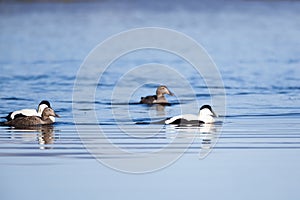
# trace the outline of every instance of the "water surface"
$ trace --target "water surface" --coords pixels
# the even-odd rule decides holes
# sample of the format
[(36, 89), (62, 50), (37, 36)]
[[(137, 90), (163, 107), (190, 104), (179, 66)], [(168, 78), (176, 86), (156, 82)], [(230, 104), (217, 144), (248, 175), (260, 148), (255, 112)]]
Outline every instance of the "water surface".
[[(0, 127), (0, 157), (1, 199), (53, 199), (57, 198), (88, 199), (104, 198), (109, 199), (167, 199), (221, 198), (226, 199), (299, 199), (298, 184), (299, 180), (300, 128), (299, 122), (300, 112), (300, 71), (299, 44), (300, 27), (299, 2), (270, 1), (272, 2), (240, 1), (225, 4), (221, 2), (215, 3), (193, 1), (187, 4), (179, 2), (148, 3), (144, 1), (135, 4), (131, 2), (115, 3), (109, 1), (88, 3), (20, 3), (0, 4), (0, 21), (2, 29), (0, 35), (0, 79), (1, 95), (0, 114), (4, 116), (11, 111), (16, 109), (36, 107), (42, 99), (48, 99), (61, 117), (52, 127), (37, 131), (17, 130), (6, 127)], [(72, 96), (74, 81), (78, 70), (85, 57), (97, 44), (113, 34), (130, 29), (145, 26), (156, 26), (174, 29), (191, 36), (206, 49), (217, 65), (223, 78), (227, 96), (226, 115), (222, 125), (216, 125), (209, 135), (204, 130), (192, 129), (175, 129), (171, 127), (154, 124), (148, 125), (134, 125), (135, 121), (159, 120), (182, 113), (196, 113), (198, 106), (211, 101), (211, 96), (202, 78), (195, 74), (188, 64), (176, 56), (157, 51), (136, 52), (121, 58), (111, 66), (103, 80), (103, 84), (97, 86), (95, 101), (79, 102), (88, 107), (95, 106), (99, 123), (86, 123), (78, 125), (86, 131), (86, 137), (91, 140), (99, 134), (94, 129), (100, 124), (109, 140), (114, 144), (128, 152), (143, 153), (155, 152), (165, 148), (179, 133), (181, 137), (168, 153), (174, 155), (186, 149), (187, 141), (194, 140), (183, 156), (163, 169), (150, 173), (135, 175), (118, 172), (99, 163), (84, 146), (76, 130), (72, 112)], [(130, 102), (124, 101), (128, 94), (120, 94), (117, 99), (112, 100), (108, 94), (113, 90), (116, 82), (127, 70), (135, 66), (153, 62), (169, 65), (180, 71), (193, 87), (195, 93), (187, 93), (183, 98), (167, 97), (172, 104), (161, 109), (138, 104), (140, 96), (154, 93), (156, 85), (152, 83), (142, 85), (130, 98)], [(169, 74), (157, 73), (158, 77), (175, 93), (184, 89), (179, 81)], [(132, 80), (123, 84), (123, 88), (130, 88), (135, 84), (143, 81), (147, 76), (137, 73), (132, 75)], [(130, 130), (131, 135), (126, 134), (118, 127), (119, 122), (125, 130)], [(217, 142), (209, 155), (202, 159), (202, 155), (210, 151), (214, 142)], [(119, 159), (120, 155), (114, 155), (104, 159)], [(121, 157), (125, 163), (130, 163), (130, 159)], [(87, 76), (87, 89), (90, 89)], [(118, 114), (113, 116), (112, 109)], [(82, 116), (85, 120), (89, 116)]]

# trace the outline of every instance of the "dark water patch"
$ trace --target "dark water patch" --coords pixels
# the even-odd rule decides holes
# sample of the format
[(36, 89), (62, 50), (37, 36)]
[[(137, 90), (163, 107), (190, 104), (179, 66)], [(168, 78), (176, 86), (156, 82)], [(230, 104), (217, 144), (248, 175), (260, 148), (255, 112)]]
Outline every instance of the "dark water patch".
[(11, 76), (6, 76), (2, 74), (0, 76), (0, 84), (5, 85), (7, 84), (8, 86), (8, 82), (9, 84), (12, 80)]
[(154, 125), (165, 125), (164, 121), (168, 118), (165, 117), (159, 117), (155, 118), (142, 118), (132, 119), (132, 123), (138, 125), (151, 125), (149, 124)]
[(286, 62), (286, 63), (291, 64), (299, 63), (300, 61), (300, 59), (296, 58), (292, 59), (288, 59)]
[[(105, 83), (101, 82), (97, 84), (98, 89), (101, 88), (105, 87), (108, 88), (113, 88), (115, 85), (115, 83)], [(94, 86), (93, 84), (92, 86)]]
[(142, 120), (141, 121), (139, 120), (134, 120), (135, 124), (140, 125), (150, 125), (151, 123), (150, 119), (146, 119)]
[[(296, 111), (300, 110), (300, 104), (299, 106), (284, 104), (286, 105), (278, 106), (271, 106), (271, 105), (265, 108), (275, 111), (273, 110), (291, 110)], [(294, 114), (294, 112), (291, 112), (291, 114)]]
[[(63, 91), (70, 92), (70, 88), (66, 88), (67, 85), (68, 86), (73, 86), (73, 82), (66, 82), (58, 81), (60, 82), (54, 81), (56, 82), (48, 82), (47, 85), (57, 85), (55, 86), (60, 88), (60, 91)], [(39, 88), (41, 87), (36, 87)], [(64, 86), (65, 88), (63, 88)]]
[[(292, 91), (292, 93), (297, 92), (300, 90), (300, 87), (294, 86), (283, 87), (279, 86), (271, 86), (269, 87), (253, 87), (241, 88), (227, 89), (226, 94), (232, 96), (237, 96), (256, 95), (262, 95), (279, 94), (290, 94)], [(240, 92), (237, 92), (238, 91)]]
[(182, 102), (176, 101), (171, 101), (168, 103), (160, 103), (148, 104), (144, 104), (137, 102), (139, 101), (135, 102), (111, 102), (111, 99), (109, 103), (109, 101), (104, 102), (106, 101), (96, 101), (93, 103), (97, 104), (111, 106), (120, 106), (135, 105), (139, 105), (147, 107), (155, 106), (156, 105), (169, 106), (182, 104)]
[(296, 91), (300, 90), (300, 86), (272, 86), (271, 89), (275, 90), (279, 90), (292, 91)]
[(30, 81), (47, 80), (49, 77), (49, 75), (44, 74), (42, 75), (21, 75), (23, 76), (18, 75), (13, 77), (13, 79), (20, 81)]
[(75, 122), (74, 124), (78, 126), (78, 125), (83, 126), (98, 126), (102, 125), (100, 126), (104, 125), (108, 125), (108, 126), (112, 125), (116, 125), (116, 123), (114, 122), (106, 122), (92, 123), (84, 122), (86, 123), (81, 123)]
[(206, 94), (204, 93), (200, 94), (202, 93), (197, 93), (196, 96), (197, 98), (208, 97), (210, 98), (211, 96), (211, 94)]
[(121, 106), (125, 105), (123, 106), (130, 105), (140, 105), (140, 103), (138, 102), (98, 102), (98, 104), (107, 105), (116, 106), (120, 105)]
[(74, 101), (64, 101), (66, 102), (80, 104), (103, 104), (103, 102), (106, 102), (104, 100), (100, 101), (76, 101), (72, 100)]
[(147, 83), (143, 85), (143, 87), (151, 89), (157, 89), (158, 85), (157, 87), (157, 84), (153, 83)]
[(70, 108), (61, 108), (61, 107), (58, 109), (54, 109), (56, 113), (66, 113), (70, 112)]
[[(71, 104), (73, 103), (73, 100), (56, 100), (56, 102), (62, 103)], [(75, 100), (74, 102), (76, 102)]]
[(264, 95), (268, 94), (267, 95), (272, 93), (273, 92), (269, 91), (263, 90), (265, 91), (254, 91), (242, 92), (238, 92), (230, 93), (231, 96), (240, 96), (255, 95)]
[(72, 126), (76, 124), (73, 122), (66, 122), (58, 121), (57, 123), (56, 121), (54, 125), (57, 126), (68, 126), (66, 125)]
[(73, 84), (73, 80), (74, 82), (76, 78), (76, 76), (72, 76), (60, 75), (56, 75), (56, 78), (62, 80), (67, 81), (72, 81), (71, 83)]
[(298, 64), (300, 61), (300, 59), (296, 58), (283, 59), (279, 59), (269, 58), (270, 59), (266, 59), (265, 62), (268, 63), (273, 63), (288, 64)]
[(250, 117), (248, 118), (258, 117), (256, 118), (263, 117), (286, 117), (290, 116), (291, 117), (300, 116), (300, 113), (294, 112), (296, 113), (276, 113), (272, 114), (268, 113), (256, 114), (249, 114), (233, 115), (229, 115), (223, 116), (221, 117), (230, 118), (246, 118)]
[(6, 101), (32, 101), (33, 99), (26, 98), (14, 97), (2, 97), (1, 100)]

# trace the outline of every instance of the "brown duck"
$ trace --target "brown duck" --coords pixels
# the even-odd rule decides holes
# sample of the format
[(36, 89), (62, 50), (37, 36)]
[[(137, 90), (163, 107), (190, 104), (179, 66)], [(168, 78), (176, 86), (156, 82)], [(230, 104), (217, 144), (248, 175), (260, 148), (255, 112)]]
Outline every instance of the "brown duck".
[(145, 104), (167, 104), (168, 102), (164, 95), (167, 94), (173, 96), (174, 94), (164, 85), (162, 85), (158, 87), (156, 91), (156, 95), (149, 96), (143, 97), (141, 97), (140, 103)]
[(50, 108), (48, 107), (43, 110), (41, 117), (37, 116), (27, 116), (20, 114), (15, 116), (15, 118), (9, 121), (3, 123), (6, 125), (16, 127), (24, 127), (28, 126), (45, 125), (52, 124), (56, 121), (51, 117), (58, 117), (60, 116), (56, 114), (52, 108)]

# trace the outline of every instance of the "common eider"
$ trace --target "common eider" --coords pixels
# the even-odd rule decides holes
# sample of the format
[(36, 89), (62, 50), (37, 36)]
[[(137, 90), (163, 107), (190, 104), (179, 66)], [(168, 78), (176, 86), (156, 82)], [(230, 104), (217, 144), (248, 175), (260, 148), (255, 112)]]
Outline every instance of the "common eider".
[(164, 95), (167, 94), (173, 96), (174, 94), (164, 85), (162, 85), (158, 87), (156, 91), (156, 95), (149, 96), (143, 97), (141, 97), (140, 103), (145, 104), (167, 104), (168, 102)]

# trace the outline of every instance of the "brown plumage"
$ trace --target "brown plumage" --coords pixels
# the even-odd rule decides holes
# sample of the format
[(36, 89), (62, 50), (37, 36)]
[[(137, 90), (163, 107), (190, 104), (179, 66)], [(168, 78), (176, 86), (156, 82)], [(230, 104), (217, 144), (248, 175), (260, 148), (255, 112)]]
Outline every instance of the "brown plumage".
[(23, 127), (30, 126), (43, 125), (52, 124), (55, 122), (53, 121), (52, 121), (50, 116), (55, 117), (59, 117), (54, 111), (54, 110), (48, 107), (49, 108), (45, 108), (43, 112), (41, 117), (37, 116), (30, 116), (18, 115), (13, 119), (4, 123), (4, 125), (6, 125), (16, 127)]
[(149, 96), (143, 97), (141, 97), (140, 103), (145, 104), (164, 104), (168, 103), (167, 99), (165, 98), (164, 94), (167, 94), (173, 96), (174, 94), (164, 85), (162, 85), (158, 87), (156, 91), (156, 95)]

